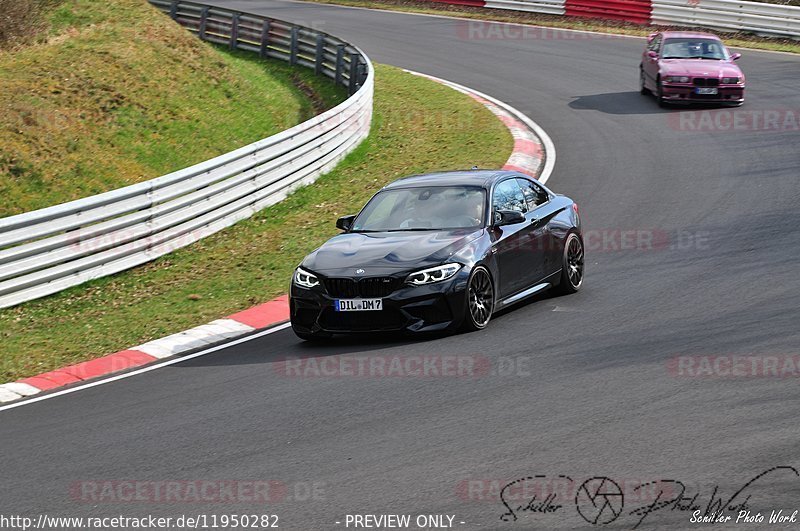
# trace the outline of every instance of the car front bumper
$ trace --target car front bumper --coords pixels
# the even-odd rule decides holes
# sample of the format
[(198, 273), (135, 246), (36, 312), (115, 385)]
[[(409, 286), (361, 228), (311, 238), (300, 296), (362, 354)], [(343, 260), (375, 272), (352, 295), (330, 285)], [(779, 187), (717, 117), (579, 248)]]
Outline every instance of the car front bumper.
[(452, 330), (460, 326), (464, 317), (467, 303), (466, 288), (469, 275), (468, 268), (463, 267), (452, 279), (423, 286), (403, 285), (382, 299), (383, 305), (382, 310), (341, 312), (335, 309), (335, 298), (328, 294), (323, 285), (310, 289), (299, 287), (293, 283), (290, 290), (290, 316), (293, 329), (298, 332), (307, 334), (324, 333), (344, 334), (366, 332), (400, 331), (416, 333)]
[[(691, 103), (695, 102), (700, 103), (704, 102), (723, 103), (739, 103), (743, 101), (745, 88), (743, 85), (724, 85), (716, 87), (697, 87), (692, 85), (674, 84), (664, 84), (662, 90), (662, 96), (667, 101), (684, 102)], [(696, 88), (716, 88), (719, 94), (697, 94)]]

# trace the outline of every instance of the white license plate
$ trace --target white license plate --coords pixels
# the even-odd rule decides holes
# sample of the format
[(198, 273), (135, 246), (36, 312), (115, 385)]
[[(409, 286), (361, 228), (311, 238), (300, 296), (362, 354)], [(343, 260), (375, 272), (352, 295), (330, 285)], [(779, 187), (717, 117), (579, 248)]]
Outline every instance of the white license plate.
[(696, 92), (697, 94), (710, 95), (714, 95), (718, 94), (718, 89), (716, 88), (696, 88)]
[(378, 311), (382, 310), (382, 299), (337, 299), (335, 302), (335, 310), (340, 312), (349, 311)]

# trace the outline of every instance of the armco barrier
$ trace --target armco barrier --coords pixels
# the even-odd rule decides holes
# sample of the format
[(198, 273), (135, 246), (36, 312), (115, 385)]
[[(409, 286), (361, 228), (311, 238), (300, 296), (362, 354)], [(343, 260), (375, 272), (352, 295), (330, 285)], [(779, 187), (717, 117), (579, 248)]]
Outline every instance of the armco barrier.
[(490, 9), (501, 9), (557, 15), (625, 21), (641, 24), (706, 27), (723, 31), (744, 31), (766, 36), (800, 39), (800, 7), (736, 0), (484, 0), (432, 0), (439, 2), (480, 6)]
[(565, 15), (564, 0), (486, 0), (486, 7), (494, 9), (504, 9), (548, 14), (555, 15)]
[(565, 5), (565, 12), (567, 16), (572, 16), (592, 18), (618, 20), (642, 24), (649, 24), (651, 7), (650, 0), (566, 0)]
[(800, 38), (800, 7), (731, 0), (701, 0), (690, 2), (683, 0), (653, 0), (652, 24), (663, 25), (698, 26), (727, 31), (745, 31), (767, 36), (774, 36)]
[(0, 308), (14, 305), (145, 263), (216, 232), (284, 198), (293, 188), (309, 183), (332, 167), (368, 135), (372, 113), (374, 74), (369, 59), (359, 49), (332, 36), (275, 19), (189, 2), (150, 1), (156, 6), (203, 39), (314, 69), (349, 89), (351, 96), (338, 106), (288, 130), (194, 166), (141, 183), (64, 204), (0, 219)]
[(440, 3), (444, 3), (458, 5), (463, 5), (475, 7), (484, 7), (486, 1), (482, 0), (431, 0), (434, 2)]

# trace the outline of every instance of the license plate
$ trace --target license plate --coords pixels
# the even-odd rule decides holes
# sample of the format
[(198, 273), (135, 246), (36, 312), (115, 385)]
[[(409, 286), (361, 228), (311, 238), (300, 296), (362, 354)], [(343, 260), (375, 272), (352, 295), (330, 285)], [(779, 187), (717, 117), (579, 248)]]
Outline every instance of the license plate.
[(716, 88), (709, 88), (705, 87), (707, 88), (696, 88), (696, 92), (697, 94), (706, 95), (714, 95), (718, 94), (718, 89)]
[(335, 301), (335, 310), (339, 312), (350, 311), (378, 311), (382, 310), (382, 299), (339, 299)]

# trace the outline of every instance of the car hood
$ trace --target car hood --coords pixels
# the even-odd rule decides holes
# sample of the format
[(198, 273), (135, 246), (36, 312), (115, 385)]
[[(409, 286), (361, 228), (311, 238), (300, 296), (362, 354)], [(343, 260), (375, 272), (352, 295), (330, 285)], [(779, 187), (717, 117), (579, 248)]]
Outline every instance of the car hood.
[(666, 59), (662, 61), (662, 75), (684, 75), (696, 77), (733, 77), (737, 76), (741, 77), (741, 70), (735, 65), (729, 62), (698, 59)]
[(355, 276), (357, 268), (365, 270), (360, 275), (369, 276), (391, 274), (396, 272), (413, 270), (441, 264), (448, 260), (451, 256), (482, 234), (484, 229), (460, 229), (456, 230), (413, 232), (345, 233), (333, 237), (306, 258), (300, 266), (327, 276)]

